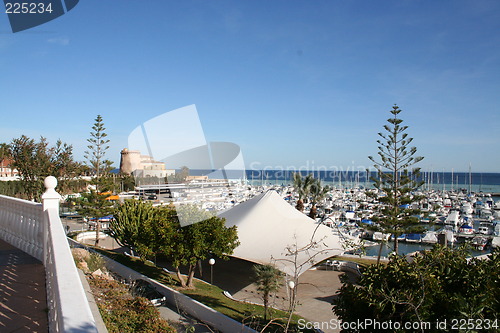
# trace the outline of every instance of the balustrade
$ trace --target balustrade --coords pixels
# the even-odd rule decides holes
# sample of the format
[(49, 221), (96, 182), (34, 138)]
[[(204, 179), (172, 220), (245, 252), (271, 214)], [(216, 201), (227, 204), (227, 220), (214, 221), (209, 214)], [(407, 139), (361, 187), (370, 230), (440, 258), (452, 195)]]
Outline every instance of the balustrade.
[(55, 190), (58, 181), (53, 177), (49, 176), (45, 180), (46, 191), (42, 197), (43, 204), (23, 200), (0, 195), (0, 238), (36, 258), (44, 264), (46, 275), (46, 280), (49, 327), (49, 332), (98, 332), (76, 268), (59, 215), (59, 206), (60, 196)]

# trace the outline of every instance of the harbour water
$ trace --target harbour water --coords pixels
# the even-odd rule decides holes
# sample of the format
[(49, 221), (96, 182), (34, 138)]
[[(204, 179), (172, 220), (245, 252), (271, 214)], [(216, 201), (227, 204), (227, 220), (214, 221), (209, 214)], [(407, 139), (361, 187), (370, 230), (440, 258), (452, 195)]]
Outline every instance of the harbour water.
[[(399, 250), (397, 251), (401, 254), (406, 254), (424, 250), (431, 249), (434, 245), (426, 244), (422, 244), (399, 242), (398, 244)], [(394, 251), (393, 246), (393, 242), (392, 241), (383, 244), (381, 254), (382, 257), (388, 257), (389, 254)], [(379, 248), (379, 244), (365, 248), (365, 255), (368, 256), (374, 257), (378, 256)], [(490, 253), (490, 248), (485, 249), (487, 250), (482, 251), (478, 251), (474, 249), (471, 249), (470, 252), (472, 256), (477, 256), (486, 254)]]

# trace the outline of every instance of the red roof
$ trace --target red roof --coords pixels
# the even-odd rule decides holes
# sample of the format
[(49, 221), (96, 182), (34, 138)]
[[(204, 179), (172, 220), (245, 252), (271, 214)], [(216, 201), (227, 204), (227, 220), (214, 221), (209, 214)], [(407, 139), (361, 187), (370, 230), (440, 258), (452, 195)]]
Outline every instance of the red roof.
[(0, 166), (3, 167), (10, 167), (10, 166), (13, 162), (14, 161), (10, 158), (3, 158), (5, 159), (0, 159)]

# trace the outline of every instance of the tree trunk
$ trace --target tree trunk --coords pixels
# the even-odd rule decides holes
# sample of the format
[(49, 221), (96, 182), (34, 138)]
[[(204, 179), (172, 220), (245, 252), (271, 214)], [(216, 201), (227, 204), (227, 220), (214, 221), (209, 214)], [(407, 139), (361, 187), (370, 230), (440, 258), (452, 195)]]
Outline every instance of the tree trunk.
[(269, 294), (268, 292), (264, 292), (263, 298), (264, 304), (264, 319), (266, 322), (267, 318), (268, 308), (269, 298)]
[(396, 254), (396, 256), (399, 252), (399, 247), (398, 238), (395, 234), (394, 243), (394, 251)]
[(317, 209), (315, 204), (313, 204), (310, 211), (309, 216), (310, 218), (315, 219), (315, 218), (317, 214)]
[(294, 312), (295, 306), (295, 299), (297, 290), (297, 286), (296, 284), (294, 289), (293, 287), (290, 291), (290, 307), (287, 322), (285, 329), (285, 332), (289, 332), (288, 331), (291, 321)]
[(176, 274), (178, 278), (182, 288), (186, 288), (187, 287), (186, 282), (180, 271), (180, 268), (178, 267), (176, 267)]
[(189, 268), (187, 283), (187, 288), (194, 288), (193, 280), (195, 272), (196, 266), (197, 265), (190, 265)]
[(381, 242), (379, 248), (377, 259), (377, 265), (381, 264), (380, 263), (381, 256), (383, 245), (385, 243)]
[(198, 260), (198, 269), (201, 277), (203, 278), (203, 275), (202, 264), (201, 260)]
[(304, 208), (304, 204), (302, 199), (299, 199), (296, 204), (296, 209), (300, 211), (301, 212), (303, 212)]
[(99, 243), (99, 235), (101, 227), (101, 223), (98, 218), (96, 221), (96, 231), (95, 246), (97, 247)]

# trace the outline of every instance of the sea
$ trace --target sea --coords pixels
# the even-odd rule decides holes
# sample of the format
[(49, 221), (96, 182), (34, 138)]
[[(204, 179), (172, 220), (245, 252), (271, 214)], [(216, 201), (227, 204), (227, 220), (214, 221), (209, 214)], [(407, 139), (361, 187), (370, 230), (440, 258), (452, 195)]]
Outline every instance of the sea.
[[(438, 173), (434, 172), (421, 172), (419, 179), (424, 182), (423, 188), (427, 189), (431, 188), (441, 190), (454, 190), (463, 189), (472, 192), (500, 193), (500, 173), (494, 173), (442, 172)], [(343, 188), (362, 187), (369, 188), (373, 186), (373, 182), (369, 179), (378, 175), (374, 172), (356, 171), (315, 170), (311, 171), (300, 171), (301, 175), (313, 174), (314, 177), (321, 179), (324, 184), (333, 186), (337, 188)], [(246, 170), (246, 177), (250, 184), (281, 184), (285, 185), (291, 183), (294, 171), (280, 170)]]
[[(298, 172), (304, 176), (311, 173), (316, 178), (321, 180), (324, 185), (328, 185), (338, 189), (343, 188), (352, 188), (356, 187), (369, 188), (373, 188), (373, 183), (370, 179), (377, 176), (376, 172), (356, 171), (328, 170), (258, 170), (251, 169), (243, 171), (226, 170), (223, 172), (219, 171), (201, 170), (190, 170), (191, 175), (208, 175), (212, 178), (222, 179), (220, 178), (245, 180), (249, 185), (290, 185), (293, 181), (293, 174)], [(421, 172), (419, 179), (424, 182), (421, 189), (432, 189), (448, 191), (452, 190), (464, 190), (468, 192), (482, 193), (500, 194), (500, 173), (455, 172)]]

